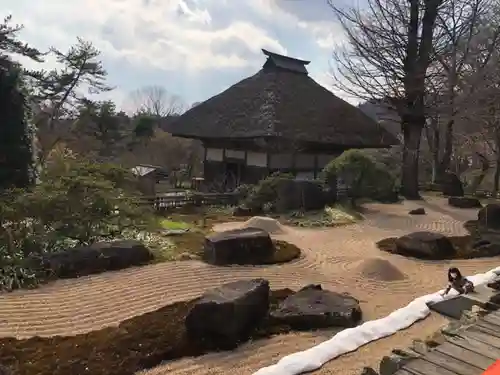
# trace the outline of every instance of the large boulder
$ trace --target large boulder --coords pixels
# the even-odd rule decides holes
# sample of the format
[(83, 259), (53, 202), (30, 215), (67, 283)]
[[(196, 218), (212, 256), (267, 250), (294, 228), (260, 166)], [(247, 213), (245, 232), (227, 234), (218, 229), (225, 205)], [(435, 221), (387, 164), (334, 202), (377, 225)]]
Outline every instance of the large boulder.
[(122, 240), (124, 241), (103, 242), (99, 242), (89, 246), (81, 246), (73, 248), (60, 252), (43, 255), (41, 258), (30, 258), (29, 262), (47, 274), (56, 276), (59, 278), (72, 278), (112, 270), (117, 270), (149, 263), (154, 257), (152, 253), (144, 244), (139, 241), (131, 240)]
[(446, 173), (443, 177), (441, 181), (441, 188), (444, 196), (449, 196), (457, 196), (456, 197), (464, 195), (464, 190), (463, 185), (460, 179), (456, 174), (450, 173)]
[(476, 198), (470, 197), (462, 197), (458, 196), (458, 197), (453, 196), (448, 198), (448, 203), (449, 205), (454, 207), (467, 209), (468, 208), (481, 208), (482, 206), (481, 202)]
[(478, 211), (478, 217), (479, 225), (483, 228), (496, 230), (500, 230), (500, 204), (496, 203), (488, 204)]
[(259, 264), (272, 257), (274, 253), (275, 248), (269, 233), (261, 229), (255, 228), (245, 228), (241, 229), (230, 230), (214, 234), (206, 237), (203, 252), (203, 259), (208, 263), (216, 265), (241, 264)]
[(284, 179), (278, 183), (276, 189), (278, 198), (275, 205), (276, 212), (281, 213), (285, 213), (294, 210), (302, 210), (306, 211), (311, 210), (318, 210), (324, 208), (328, 199), (327, 193), (323, 189), (322, 185), (315, 181), (288, 179)]
[(271, 317), (281, 324), (285, 324), (297, 329), (309, 329), (333, 327), (353, 327), (357, 325), (362, 317), (362, 312), (358, 300), (347, 294), (341, 294), (331, 291), (323, 290), (320, 285), (310, 285), (300, 290), (296, 293), (286, 298), (276, 309), (271, 312)]
[(397, 253), (403, 255), (426, 259), (445, 259), (455, 257), (456, 252), (450, 240), (445, 236), (438, 233), (421, 231), (423, 232), (414, 232), (401, 237), (397, 238), (395, 242)]
[(476, 257), (492, 257), (500, 255), (500, 242), (496, 242), (490, 243), (492, 242), (484, 243), (486, 242), (484, 239), (482, 244), (475, 244), (471, 252), (472, 255), (476, 255)]
[(262, 279), (255, 279), (251, 280), (241, 280), (225, 284), (207, 292), (198, 300), (188, 314), (185, 320), (186, 331), (190, 339), (210, 347), (226, 349), (232, 349), (247, 338), (256, 327), (267, 315), (269, 308), (269, 298), (270, 292), (269, 281)]

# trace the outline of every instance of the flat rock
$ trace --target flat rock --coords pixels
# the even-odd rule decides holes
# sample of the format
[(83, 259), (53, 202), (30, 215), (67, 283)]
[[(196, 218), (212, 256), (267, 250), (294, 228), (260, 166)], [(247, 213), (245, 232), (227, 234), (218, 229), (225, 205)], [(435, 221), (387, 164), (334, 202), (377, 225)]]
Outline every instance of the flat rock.
[(431, 259), (444, 259), (452, 257), (455, 255), (455, 250), (450, 240), (443, 234), (421, 231), (423, 232), (414, 232), (396, 239), (395, 243), (397, 252), (402, 255), (411, 256), (418, 258)]
[(361, 319), (362, 313), (358, 300), (347, 294), (342, 294), (322, 289), (320, 285), (311, 285), (302, 289), (285, 299), (275, 310), (271, 312), (271, 317), (296, 329), (309, 329), (335, 327), (352, 327), (357, 325)]
[(27, 259), (27, 262), (48, 273), (54, 274), (61, 278), (73, 278), (111, 270), (118, 270), (134, 266), (146, 264), (153, 260), (153, 254), (142, 242), (134, 240), (120, 240), (111, 242), (99, 242), (89, 246), (81, 246), (72, 248), (56, 253), (45, 254), (40, 258), (35, 257)]
[(245, 340), (255, 328), (267, 315), (269, 308), (269, 295), (270, 291), (269, 282), (263, 279), (254, 279), (252, 280), (241, 280), (225, 284), (217, 288), (207, 291), (196, 303), (187, 316), (185, 322), (186, 330), (189, 337), (198, 342), (208, 343), (213, 346), (224, 349), (231, 349), (236, 347), (240, 342)]
[(257, 228), (248, 227), (246, 228), (230, 230), (214, 234), (206, 237), (203, 252), (203, 259), (208, 263), (216, 265), (241, 264), (259, 264), (273, 256), (275, 249), (269, 233), (264, 230)]
[(470, 197), (457, 196), (453, 196), (448, 198), (448, 204), (451, 206), (458, 208), (462, 208), (466, 209), (471, 208), (481, 208), (482, 206), (481, 202), (476, 198)]

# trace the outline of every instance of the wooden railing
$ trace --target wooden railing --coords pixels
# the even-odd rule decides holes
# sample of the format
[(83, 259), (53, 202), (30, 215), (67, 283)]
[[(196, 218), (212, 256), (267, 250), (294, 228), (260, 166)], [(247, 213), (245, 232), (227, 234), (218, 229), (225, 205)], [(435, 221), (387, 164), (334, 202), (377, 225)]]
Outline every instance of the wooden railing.
[(229, 206), (236, 205), (238, 201), (238, 195), (235, 193), (206, 193), (182, 191), (177, 191), (146, 198), (147, 203), (152, 205), (155, 209), (160, 211), (189, 206)]

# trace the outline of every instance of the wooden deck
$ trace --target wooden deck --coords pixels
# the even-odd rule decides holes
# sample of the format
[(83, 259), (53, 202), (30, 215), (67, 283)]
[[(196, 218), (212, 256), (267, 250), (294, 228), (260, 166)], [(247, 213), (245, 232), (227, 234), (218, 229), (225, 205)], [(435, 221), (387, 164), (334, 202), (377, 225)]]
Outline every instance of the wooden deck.
[(449, 299), (430, 305), (429, 306), (430, 309), (450, 318), (456, 319), (460, 319), (464, 311), (469, 310), (475, 305), (479, 306), (487, 310), (496, 310), (500, 309), (500, 291), (490, 288), (485, 285), (479, 285), (473, 293), (459, 295), (453, 298)]
[(453, 337), (446, 336), (446, 342), (438, 346), (420, 358), (409, 361), (403, 368), (397, 371), (394, 375), (480, 375), (491, 365), (495, 362), (500, 359), (500, 311), (490, 313), (481, 319), (471, 327)]

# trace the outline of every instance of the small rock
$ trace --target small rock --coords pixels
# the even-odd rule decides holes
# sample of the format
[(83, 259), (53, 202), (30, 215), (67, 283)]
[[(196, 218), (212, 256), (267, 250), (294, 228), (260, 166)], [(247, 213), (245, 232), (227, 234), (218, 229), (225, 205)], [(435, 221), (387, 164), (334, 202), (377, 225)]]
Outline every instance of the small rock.
[(487, 284), (488, 287), (496, 290), (500, 290), (500, 280), (496, 280), (496, 281), (491, 282)]
[(486, 310), (477, 305), (473, 305), (471, 309), (472, 310), (467, 310), (463, 311), (460, 321), (466, 324), (472, 324), (476, 322), (480, 318), (486, 314), (487, 312)]
[(481, 208), (482, 206), (481, 202), (476, 198), (459, 196), (453, 196), (448, 198), (448, 204), (453, 207), (466, 209), (471, 208)]
[(379, 371), (380, 375), (392, 375), (396, 373), (400, 369), (410, 361), (419, 357), (420, 356), (415, 356), (409, 353), (400, 350), (396, 350), (388, 356), (384, 356), (380, 363)]
[(409, 214), (412, 215), (425, 215), (426, 213), (425, 209), (421, 207), (419, 208), (417, 208), (409, 211)]
[(370, 367), (363, 367), (363, 368), (360, 373), (360, 375), (379, 375), (377, 371)]
[(253, 216), (258, 213), (259, 210), (254, 209), (244, 206), (238, 206), (234, 208), (233, 212), (233, 216), (239, 217), (244, 216)]
[(464, 322), (458, 321), (452, 321), (440, 329), (442, 334), (450, 336), (457, 336), (460, 331), (464, 328)]
[(192, 254), (187, 252), (183, 252), (177, 256), (177, 259), (181, 261), (190, 260), (195, 260), (200, 258), (194, 254)]
[(424, 341), (417, 339), (418, 340), (413, 340), (412, 347), (413, 350), (417, 353), (423, 355), (429, 351), (430, 351), (430, 349), (428, 345)]

